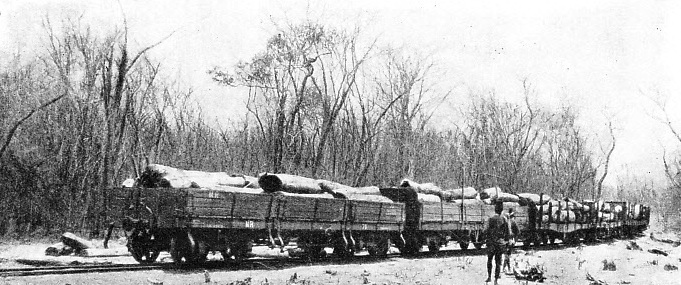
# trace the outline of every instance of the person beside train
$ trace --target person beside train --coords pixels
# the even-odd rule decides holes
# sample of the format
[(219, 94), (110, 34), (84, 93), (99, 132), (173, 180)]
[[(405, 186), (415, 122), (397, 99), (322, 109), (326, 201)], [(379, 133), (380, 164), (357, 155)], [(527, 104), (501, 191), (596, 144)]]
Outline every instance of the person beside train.
[(495, 276), (494, 285), (498, 284), (498, 280), (500, 277), (502, 255), (510, 237), (510, 233), (507, 220), (502, 216), (503, 208), (503, 203), (498, 201), (495, 205), (495, 215), (489, 218), (486, 230), (485, 231), (487, 250), (488, 248), (487, 257), (487, 267), (488, 277), (486, 282), (491, 282), (491, 275), (493, 266), (492, 262), (494, 258), (495, 272)]
[(509, 235), (509, 239), (506, 246), (504, 253), (504, 259), (502, 268), (505, 274), (514, 274), (510, 264), (511, 255), (512, 255), (515, 244), (516, 239), (520, 232), (517, 223), (515, 219), (515, 213), (513, 208), (508, 208), (508, 214), (504, 215), (507, 221)]

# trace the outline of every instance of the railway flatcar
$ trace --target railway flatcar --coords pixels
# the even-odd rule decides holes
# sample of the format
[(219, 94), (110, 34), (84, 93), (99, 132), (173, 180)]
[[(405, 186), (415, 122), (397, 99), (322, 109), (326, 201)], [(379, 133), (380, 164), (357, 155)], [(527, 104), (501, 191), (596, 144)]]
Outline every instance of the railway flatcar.
[(406, 217), (403, 235), (405, 243), (396, 245), (402, 253), (411, 254), (418, 252), (423, 246), (427, 246), (430, 252), (436, 252), (450, 241), (457, 242), (462, 249), (467, 249), (471, 243), (477, 248), (481, 248), (485, 242), (484, 232), (489, 217), (494, 216), (494, 206), (486, 204), (479, 200), (471, 199), (454, 200), (450, 202), (444, 201), (437, 196), (418, 193), (413, 189), (408, 187), (381, 188), (381, 193), (392, 200), (405, 203)]

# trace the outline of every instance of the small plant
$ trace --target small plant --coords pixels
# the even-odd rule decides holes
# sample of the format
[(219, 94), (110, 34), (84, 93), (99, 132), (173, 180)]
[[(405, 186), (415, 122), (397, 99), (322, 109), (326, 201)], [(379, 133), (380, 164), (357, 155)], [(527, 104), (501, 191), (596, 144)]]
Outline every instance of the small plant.
[(603, 265), (603, 270), (606, 271), (615, 271), (617, 270), (616, 265), (614, 262), (615, 261), (609, 261), (606, 259), (605, 259), (602, 261)]
[(666, 271), (669, 271), (678, 270), (678, 267), (674, 265), (670, 264), (666, 264), (664, 267), (665, 272)]
[(326, 269), (325, 273), (333, 276), (337, 275), (337, 271), (327, 270)]
[(226, 284), (229, 285), (252, 285), (252, 278), (250, 277), (248, 277), (243, 280), (239, 280)]

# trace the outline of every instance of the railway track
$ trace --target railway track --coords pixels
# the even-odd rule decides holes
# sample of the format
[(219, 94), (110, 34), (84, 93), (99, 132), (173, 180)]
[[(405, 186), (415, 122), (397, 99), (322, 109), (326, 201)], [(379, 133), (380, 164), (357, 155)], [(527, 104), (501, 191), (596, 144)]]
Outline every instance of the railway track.
[(161, 269), (168, 266), (168, 264), (151, 264), (147, 265), (139, 264), (103, 264), (99, 265), (84, 265), (62, 266), (31, 267), (27, 268), (12, 268), (0, 269), (0, 277), (23, 276), (54, 275), (60, 275), (71, 274), (111, 272), (148, 270)]
[[(403, 257), (408, 258), (436, 258), (486, 255), (486, 248), (480, 249), (444, 249), (436, 252), (422, 251), (414, 255), (406, 257), (399, 253), (391, 253), (381, 257), (366, 255), (358, 255), (348, 258), (342, 258), (331, 255), (321, 258), (265, 258), (261, 257), (238, 262), (227, 262), (215, 260), (196, 265), (185, 265), (179, 266), (171, 263), (137, 264), (109, 264), (37, 267), (0, 269), (0, 277), (80, 274), (89, 273), (98, 273), (132, 271), (157, 270), (192, 271), (211, 269), (228, 270), (271, 270), (304, 265), (329, 265), (378, 262), (391, 258)], [(531, 247), (534, 250), (550, 250), (561, 249), (572, 246), (559, 242)], [(516, 245), (515, 248), (521, 248), (521, 245)]]

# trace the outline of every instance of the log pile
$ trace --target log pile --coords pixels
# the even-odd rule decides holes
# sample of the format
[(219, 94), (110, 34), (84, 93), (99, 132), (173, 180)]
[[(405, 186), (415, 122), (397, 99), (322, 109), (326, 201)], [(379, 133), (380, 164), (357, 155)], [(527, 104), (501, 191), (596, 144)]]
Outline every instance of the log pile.
[(475, 199), (477, 195), (476, 189), (472, 187), (465, 187), (463, 188), (459, 188), (455, 189), (445, 190), (441, 192), (440, 197), (444, 200), (448, 202), (458, 201), (462, 200), (471, 199)]
[(66, 245), (62, 242), (58, 242), (48, 247), (45, 251), (45, 255), (50, 256), (61, 256), (70, 255), (74, 253), (74, 249)]
[(400, 183), (400, 187), (405, 187), (405, 188), (409, 187), (413, 189), (418, 193), (434, 195), (439, 196), (441, 195), (442, 189), (438, 186), (432, 183), (419, 183), (412, 181), (408, 179), (403, 179)]
[(432, 183), (418, 183), (408, 179), (403, 179), (400, 183), (400, 188), (407, 189), (408, 191), (412, 191), (418, 194), (418, 200), (422, 202), (455, 202), (463, 200), (473, 200), (477, 198), (478, 194), (475, 188), (471, 187), (457, 188), (453, 189), (443, 190), (438, 186)]
[(241, 175), (231, 175), (224, 172), (208, 172), (188, 170), (184, 170), (157, 164), (149, 164), (137, 180), (137, 186), (149, 188), (203, 188), (212, 189), (218, 187), (226, 186), (248, 188), (259, 188), (253, 177)]
[(319, 181), (315, 179), (299, 176), (287, 174), (282, 174), (264, 173), (260, 175), (259, 174), (258, 183), (263, 190), (267, 193), (271, 193), (279, 191), (300, 194), (320, 194), (325, 193), (321, 187)]
[(392, 202), (392, 200), (381, 195), (380, 189), (374, 186), (358, 187), (353, 187), (327, 180), (321, 180), (287, 174), (278, 174), (264, 173), (259, 176), (258, 182), (266, 193), (292, 193), (310, 196), (351, 200), (379, 202)]
[(128, 249), (124, 247), (105, 249), (96, 247), (92, 242), (83, 238), (79, 237), (74, 234), (66, 231), (61, 237), (61, 241), (50, 246), (45, 251), (45, 255), (50, 256), (66, 256), (74, 254), (85, 257), (105, 257), (129, 255)]
[(501, 202), (506, 203), (510, 202), (513, 203), (519, 203), (522, 205), (527, 205), (527, 202), (523, 199), (522, 199), (517, 195), (509, 193), (504, 192), (498, 187), (490, 187), (492, 188), (487, 188), (480, 191), (478, 196), (481, 200), (487, 204), (493, 204), (497, 202)]
[(519, 197), (527, 200), (532, 202), (536, 205), (545, 204), (552, 200), (550, 196), (546, 195), (544, 195), (540, 196), (539, 194), (529, 193), (519, 193), (518, 195)]
[(68, 232), (65, 232), (61, 237), (61, 242), (66, 246), (71, 248), (77, 253), (78, 253), (84, 250), (92, 248), (95, 248), (94, 244), (87, 240), (79, 237), (72, 233)]

